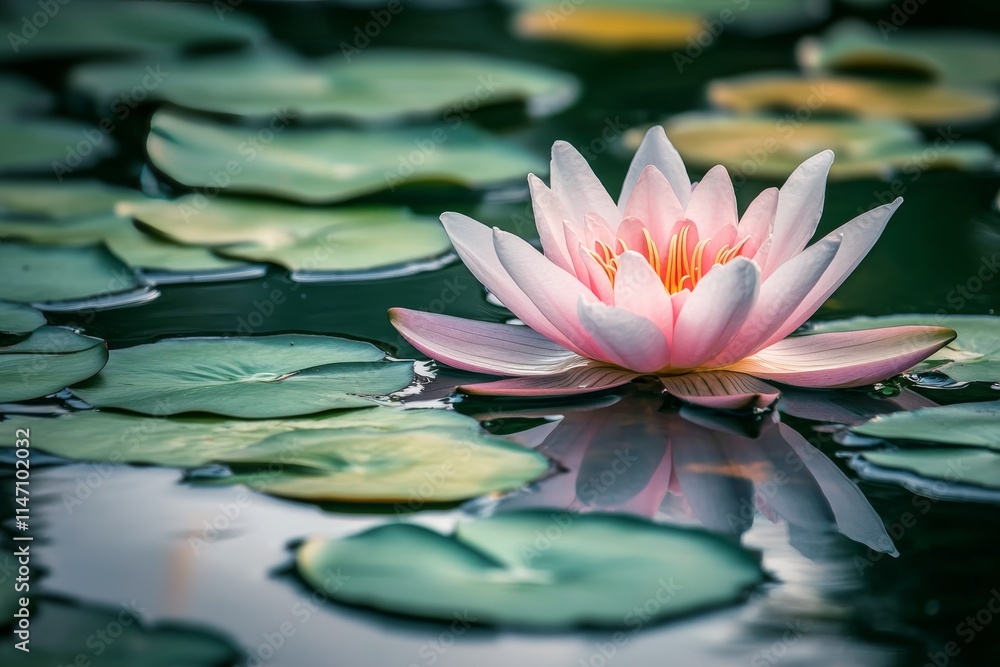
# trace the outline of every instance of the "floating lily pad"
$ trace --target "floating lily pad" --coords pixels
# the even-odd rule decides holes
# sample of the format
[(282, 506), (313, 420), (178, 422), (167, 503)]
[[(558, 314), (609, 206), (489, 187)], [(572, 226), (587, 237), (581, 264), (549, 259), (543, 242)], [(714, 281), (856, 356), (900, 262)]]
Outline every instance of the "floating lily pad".
[[(578, 86), (572, 76), (534, 65), (471, 53), (392, 50), (369, 50), (353, 59), (349, 53), (309, 61), (284, 51), (264, 49), (163, 64), (172, 74), (162, 84), (149, 92), (148, 99), (163, 100), (187, 109), (254, 118), (268, 118), (279, 108), (288, 110), (298, 118), (338, 118), (367, 123), (433, 116), (446, 121), (462, 120), (478, 108), (508, 102), (524, 101), (532, 114), (554, 113), (564, 108), (576, 98)], [(140, 61), (129, 63), (97, 63), (80, 66), (71, 75), (70, 86), (91, 96), (101, 110), (108, 108), (143, 78), (148, 62)]]
[(689, 38), (697, 36), (703, 28), (700, 14), (668, 13), (653, 10), (575, 7), (573, 13), (561, 12), (557, 7), (549, 6), (523, 10), (517, 14), (514, 25), (515, 31), (522, 37), (563, 41), (604, 48), (655, 48), (664, 49), (684, 46)]
[(117, 204), (144, 197), (139, 192), (90, 179), (67, 179), (62, 182), (46, 180), (10, 180), (0, 181), (0, 219), (9, 218), (17, 220), (31, 218), (54, 220), (104, 215), (113, 213)]
[(9, 115), (22, 112), (37, 112), (48, 108), (51, 104), (51, 96), (49, 92), (29, 79), (3, 74), (0, 78), (0, 115)]
[(15, 647), (16, 639), (12, 636), (0, 646), (0, 660), (6, 665), (22, 667), (50, 667), (54, 665), (97, 664), (112, 667), (141, 664), (147, 667), (173, 667), (180, 664), (189, 667), (217, 667), (236, 664), (241, 658), (239, 651), (219, 635), (190, 625), (170, 624), (147, 626), (141, 620), (141, 609), (126, 603), (118, 607), (81, 606), (56, 598), (42, 597), (31, 611), (30, 652), (22, 652)]
[(428, 504), (454, 502), (490, 493), (512, 490), (543, 475), (549, 468), (548, 459), (535, 452), (482, 433), (476, 420), (449, 410), (407, 410), (383, 406), (304, 418), (276, 420), (231, 420), (212, 417), (187, 417), (158, 419), (97, 411), (78, 412), (54, 419), (24, 418), (18, 423), (32, 429), (33, 442), (45, 451), (72, 459), (140, 463), (196, 468), (217, 462), (232, 466), (237, 474), (208, 480), (208, 484), (243, 484), (272, 495), (314, 501), (380, 503), (396, 503), (413, 510)]
[[(961, 488), (971, 486), (996, 490), (1000, 488), (1000, 454), (980, 449), (966, 449), (951, 448), (945, 449), (894, 450), (866, 452), (861, 455), (861, 459), (879, 468), (912, 473), (925, 480), (936, 480), (928, 484), (916, 484), (917, 489), (930, 491), (933, 495), (962, 497)], [(956, 486), (960, 489), (949, 488)]]
[[(764, 579), (757, 555), (726, 539), (703, 531), (658, 525), (638, 519), (616, 515), (529, 511), (508, 513), (460, 525), (450, 537), (413, 524), (389, 524), (343, 539), (310, 538), (297, 550), (297, 570), (311, 584), (339, 602), (372, 607), (382, 611), (453, 621), (457, 612), (475, 623), (557, 628), (577, 625), (623, 627), (689, 613), (740, 601), (749, 589)], [(324, 588), (330, 570), (341, 574), (335, 586)]]
[(87, 299), (117, 294), (139, 288), (141, 284), (133, 271), (102, 246), (68, 247), (49, 247), (11, 241), (0, 241), (0, 299), (24, 303), (40, 303)]
[[(263, 39), (264, 32), (257, 21), (230, 3), (200, 6), (184, 3), (167, 5), (157, 2), (102, 3), (104, 7), (94, 7), (94, 3), (60, 3), (51, 17), (40, 28), (31, 20), (41, 9), (34, 0), (20, 0), (6, 3), (0, 16), (0, 28), (10, 46), (0, 51), (0, 60), (24, 60), (34, 58), (70, 58), (75, 56), (173, 51), (200, 45), (236, 46)], [(30, 36), (24, 24), (25, 18), (32, 30)]]
[(28, 334), (45, 324), (46, 318), (42, 313), (28, 306), (10, 302), (0, 301), (0, 342), (6, 338), (23, 336)]
[(959, 83), (994, 83), (1000, 81), (1000, 45), (994, 35), (981, 32), (961, 30), (924, 30), (908, 27), (902, 29), (884, 20), (876, 27), (857, 21), (844, 21), (833, 26), (820, 38), (806, 38), (799, 44), (798, 57), (801, 66), (810, 70), (841, 71), (887, 70), (892, 69)]
[(959, 404), (927, 408), (879, 416), (852, 428), (856, 433), (879, 438), (912, 440), (989, 448), (1000, 452), (1000, 401)]
[(105, 371), (89, 382), (74, 388), (74, 393), (96, 407), (114, 407), (147, 414), (166, 415), (188, 412), (206, 412), (244, 418), (264, 418), (302, 415), (333, 409), (371, 406), (376, 403), (368, 396), (389, 394), (408, 385), (412, 379), (412, 362), (386, 362), (384, 353), (369, 343), (332, 337), (305, 335), (274, 335), (254, 337), (170, 339), (113, 351)]
[(985, 315), (937, 315), (905, 314), (876, 317), (864, 317), (817, 323), (813, 326), (812, 331), (818, 333), (824, 332), (845, 331), (908, 325), (925, 325), (944, 326), (954, 329), (958, 334), (957, 338), (917, 367), (918, 371), (931, 369), (942, 372), (958, 382), (1000, 382), (1000, 317)]
[(95, 375), (108, 362), (108, 351), (104, 340), (82, 335), (64, 328), (44, 326), (37, 329), (24, 341), (5, 347), (0, 347), (0, 403), (26, 400), (49, 395)]
[(6, 174), (16, 172), (49, 172), (61, 176), (75, 170), (89, 167), (114, 151), (114, 140), (94, 125), (65, 120), (39, 118), (35, 119), (5, 119), (0, 126), (0, 173)]
[(277, 263), (294, 271), (315, 272), (363, 272), (438, 258), (451, 251), (451, 244), (438, 220), (413, 215), (408, 209), (383, 207), (345, 208), (312, 208), (242, 199), (216, 199), (208, 206), (199, 207), (200, 195), (189, 195), (174, 201), (148, 200), (123, 207), (122, 211), (176, 243), (211, 246), (220, 254), (248, 260)]
[(1000, 108), (1000, 95), (988, 88), (966, 88), (936, 84), (871, 80), (861, 78), (820, 76), (804, 77), (793, 74), (754, 74), (714, 81), (709, 85), (709, 98), (715, 106), (740, 113), (782, 109), (793, 110), (821, 106), (824, 112), (842, 112), (860, 116), (899, 118), (919, 124), (932, 125), (950, 122), (983, 121), (995, 116)]
[[(840, 119), (793, 121), (783, 115), (734, 115), (693, 112), (672, 117), (665, 124), (666, 132), (686, 162), (704, 169), (722, 163), (736, 177), (774, 179), (785, 178), (806, 159), (827, 148), (833, 149), (838, 157), (830, 172), (831, 178), (847, 179), (883, 176), (889, 171), (915, 165), (928, 169), (952, 168), (966, 170), (986, 169), (995, 157), (987, 145), (972, 141), (956, 141), (945, 152), (937, 149), (908, 124), (890, 119)], [(638, 129), (626, 132), (626, 145), (637, 147), (643, 134)], [(928, 159), (928, 151), (932, 151), (933, 159)]]
[(482, 188), (522, 178), (526, 172), (545, 171), (545, 161), (513, 144), (493, 137), (464, 123), (456, 127), (440, 124), (374, 129), (289, 128), (278, 118), (260, 127), (225, 125), (169, 111), (159, 111), (153, 116), (147, 148), (154, 165), (179, 183), (194, 187), (217, 188), (219, 173), (229, 180), (228, 191), (272, 195), (308, 203), (336, 202), (412, 183), (452, 183), (471, 188)]

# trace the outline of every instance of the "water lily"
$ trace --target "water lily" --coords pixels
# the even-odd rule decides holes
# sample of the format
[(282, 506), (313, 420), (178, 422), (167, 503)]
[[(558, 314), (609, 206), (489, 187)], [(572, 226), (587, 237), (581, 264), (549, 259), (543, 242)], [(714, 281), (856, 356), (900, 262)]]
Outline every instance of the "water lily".
[(739, 217), (733, 185), (724, 167), (718, 165), (692, 186), (683, 162), (661, 127), (653, 127), (646, 135), (631, 164), (616, 205), (581, 155), (565, 141), (554, 144), (550, 188), (532, 174), (528, 178), (542, 253), (517, 236), (449, 211), (440, 217), (455, 248), (472, 273), (527, 326), (482, 322), (404, 309), (390, 309), (391, 322), (414, 347), (437, 360), (463, 370), (514, 377), (459, 387), (465, 393), (513, 396), (560, 396), (614, 388), (643, 375), (658, 376), (668, 393), (693, 403), (724, 409), (768, 406), (780, 392), (764, 380), (804, 387), (855, 387), (883, 380), (908, 369), (954, 339), (954, 330), (932, 326), (904, 326), (858, 331), (792, 336), (852, 272), (877, 240), (901, 199), (864, 213), (807, 247), (822, 214), (826, 178), (834, 157), (829, 149), (805, 160), (781, 187), (764, 190)]

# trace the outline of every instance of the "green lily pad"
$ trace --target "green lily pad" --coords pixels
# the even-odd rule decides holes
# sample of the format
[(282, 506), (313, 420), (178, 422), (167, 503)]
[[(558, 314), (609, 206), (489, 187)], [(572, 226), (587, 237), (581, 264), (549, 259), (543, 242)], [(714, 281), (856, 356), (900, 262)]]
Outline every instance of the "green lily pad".
[(312, 208), (242, 199), (217, 199), (210, 206), (198, 208), (201, 195), (189, 195), (174, 201), (149, 200), (128, 205), (121, 210), (166, 238), (178, 243), (211, 246), (217, 253), (246, 260), (276, 263), (296, 272), (363, 272), (438, 258), (451, 251), (451, 244), (438, 220), (413, 215), (408, 209), (383, 207), (333, 208)]
[[(993, 160), (993, 152), (987, 145), (972, 141), (957, 141), (945, 151), (937, 151), (910, 124), (888, 119), (844, 119), (808, 120), (796, 126), (794, 132), (788, 132), (788, 119), (780, 115), (734, 115), (693, 112), (676, 116), (665, 122), (666, 132), (687, 164), (706, 169), (721, 163), (734, 174), (750, 178), (776, 179), (785, 178), (805, 160), (826, 148), (831, 148), (838, 154), (830, 173), (831, 178), (848, 179), (884, 176), (888, 170), (900, 169), (913, 164), (925, 165), (927, 169), (952, 168), (966, 170), (985, 169)], [(637, 148), (643, 133), (634, 128), (626, 133), (626, 146)], [(935, 160), (928, 161), (925, 156), (927, 149), (934, 150)]]
[(879, 438), (912, 440), (987, 448), (1000, 452), (1000, 401), (959, 404), (927, 408), (879, 416), (852, 428), (856, 433)]
[(924, 30), (908, 27), (901, 29), (884, 20), (878, 28), (858, 21), (844, 21), (833, 26), (820, 38), (806, 38), (799, 44), (798, 57), (801, 67), (812, 70), (835, 71), (852, 71), (895, 69), (958, 83), (1000, 83), (1000, 45), (993, 34), (964, 30)]
[(958, 382), (1000, 382), (1000, 317), (985, 315), (955, 315), (905, 314), (876, 317), (862, 317), (817, 323), (811, 328), (814, 333), (856, 330), (905, 325), (925, 325), (944, 326), (954, 329), (958, 334), (957, 338), (917, 367), (918, 371), (931, 369), (942, 372)]
[(879, 468), (916, 474), (923, 480), (934, 480), (929, 483), (915, 484), (918, 490), (929, 490), (933, 495), (948, 497), (969, 497), (968, 493), (963, 494), (970, 486), (994, 490), (1000, 489), (1000, 454), (980, 449), (967, 449), (950, 448), (942, 449), (896, 450), (866, 452), (861, 455), (861, 459)]
[(114, 351), (104, 371), (90, 382), (73, 388), (74, 393), (96, 407), (109, 407), (156, 415), (202, 412), (245, 418), (283, 417), (308, 414), (334, 409), (372, 406), (375, 400), (364, 396), (385, 395), (403, 388), (412, 381), (412, 362), (385, 362), (385, 353), (369, 343), (332, 337), (305, 335), (274, 335), (254, 337), (171, 339)]
[(49, 92), (29, 79), (8, 75), (0, 75), (0, 115), (6, 116), (22, 112), (36, 112), (47, 109), (51, 104), (51, 96)]
[[(534, 65), (471, 53), (392, 50), (370, 50), (355, 59), (342, 53), (311, 61), (278, 49), (264, 49), (164, 63), (163, 69), (172, 73), (161, 85), (150, 91), (148, 97), (193, 110), (251, 118), (268, 118), (276, 108), (286, 108), (298, 118), (317, 119), (336, 118), (365, 123), (380, 123), (423, 117), (464, 120), (469, 112), (488, 105), (524, 101), (532, 114), (555, 113), (575, 99), (578, 87), (572, 76)], [(95, 63), (79, 66), (71, 75), (69, 85), (93, 98), (98, 109), (107, 109), (142, 80), (148, 63), (142, 60), (128, 63)]]
[(41, 244), (73, 246), (90, 245), (101, 242), (116, 256), (132, 267), (150, 270), (180, 273), (204, 273), (231, 270), (247, 266), (242, 262), (218, 257), (207, 249), (179, 244), (145, 234), (136, 228), (130, 219), (112, 214), (54, 221), (44, 220), (24, 220), (14, 221), (0, 219), (0, 239), (15, 238)]
[(141, 283), (133, 271), (102, 246), (68, 247), (49, 247), (11, 241), (0, 241), (0, 299), (23, 303), (41, 303), (89, 299), (121, 294), (140, 287)]
[[(39, 29), (31, 18), (42, 9), (34, 0), (21, 0), (6, 3), (0, 16), (0, 27), (10, 47), (0, 51), (0, 60), (23, 60), (37, 58), (69, 58), (77, 56), (129, 53), (144, 54), (179, 50), (196, 46), (237, 46), (263, 39), (264, 33), (258, 22), (236, 7), (227, 3), (219, 6), (186, 4), (164, 5), (158, 2), (101, 3), (104, 7), (94, 7), (94, 3), (60, 3), (51, 17)], [(155, 87), (155, 80), (146, 86)]]
[(14, 645), (18, 640), (12, 636), (0, 646), (0, 660), (6, 665), (22, 667), (51, 667), (55, 665), (91, 664), (106, 667), (123, 667), (140, 664), (146, 667), (217, 667), (237, 664), (241, 657), (239, 651), (220, 635), (193, 626), (172, 623), (149, 626), (141, 621), (142, 609), (134, 606), (135, 602), (127, 602), (118, 607), (80, 606), (58, 598), (42, 597), (31, 611), (30, 652), (19, 651)]
[(55, 419), (24, 418), (18, 423), (32, 429), (33, 443), (50, 453), (72, 459), (138, 463), (193, 468), (216, 463), (230, 464), (236, 474), (206, 481), (211, 484), (243, 484), (269, 494), (303, 500), (332, 502), (395, 503), (416, 510), (427, 504), (453, 502), (492, 493), (512, 490), (545, 474), (550, 465), (544, 455), (483, 433), (475, 419), (446, 410), (409, 410), (382, 406), (295, 419), (233, 420), (210, 417), (184, 417), (157, 419), (100, 411), (75, 412)]
[[(699, 530), (665, 526), (619, 515), (527, 511), (507, 513), (460, 525), (448, 536), (415, 525), (389, 524), (343, 539), (310, 538), (295, 554), (298, 570), (305, 580), (337, 601), (397, 613), (454, 622), (457, 613), (475, 623), (559, 628), (577, 625), (623, 627), (739, 602), (750, 588), (764, 580), (758, 556), (723, 537)], [(339, 574), (334, 585), (327, 585), (329, 571)]]
[(115, 150), (115, 142), (110, 136), (102, 132), (97, 126), (73, 121), (42, 118), (30, 119), (8, 119), (0, 125), (0, 173), (6, 174), (16, 172), (51, 172), (61, 176), (77, 170), (90, 167)]
[(279, 114), (261, 127), (232, 126), (164, 110), (154, 114), (146, 147), (155, 166), (173, 179), (187, 186), (216, 189), (222, 181), (230, 192), (251, 192), (311, 203), (333, 202), (394, 188), (403, 184), (447, 182), (471, 188), (481, 188), (524, 178), (525, 173), (545, 171), (545, 161), (513, 144), (493, 137), (465, 123), (453, 128), (442, 124), (370, 129), (288, 128), (289, 117)]
[(6, 347), (0, 347), (0, 402), (13, 402), (42, 397), (59, 391), (71, 385), (91, 377), (100, 371), (108, 361), (108, 351), (104, 340), (82, 335), (64, 328), (43, 326), (37, 329), (26, 340)]
[(53, 220), (68, 219), (112, 214), (119, 203), (144, 198), (137, 191), (89, 179), (68, 179), (61, 182), (42, 180), (0, 180), (0, 218), (22, 219), (31, 218)]
[(0, 342), (6, 338), (23, 336), (28, 334), (45, 324), (46, 318), (42, 313), (28, 306), (10, 302), (0, 301)]
[(896, 82), (849, 77), (814, 76), (806, 77), (796, 74), (768, 74), (748, 75), (713, 81), (709, 88), (709, 99), (715, 106), (740, 113), (786, 109), (793, 110), (810, 107), (810, 102), (821, 103), (825, 112), (841, 112), (859, 116), (897, 118), (924, 125), (936, 125), (949, 122), (983, 121), (995, 116), (1000, 108), (1000, 95), (990, 88), (969, 88), (926, 83)]

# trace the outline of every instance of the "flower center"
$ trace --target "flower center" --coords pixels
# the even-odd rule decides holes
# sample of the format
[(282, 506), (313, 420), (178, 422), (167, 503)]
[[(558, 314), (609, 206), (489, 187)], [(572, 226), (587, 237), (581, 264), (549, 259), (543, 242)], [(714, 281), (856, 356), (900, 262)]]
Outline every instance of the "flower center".
[(714, 243), (712, 238), (697, 240), (697, 230), (693, 222), (687, 222), (665, 242), (666, 252), (659, 248), (646, 227), (641, 227), (642, 241), (638, 247), (630, 248), (624, 238), (618, 237), (613, 248), (600, 240), (596, 241), (595, 248), (588, 251), (605, 271), (613, 286), (620, 265), (619, 256), (630, 249), (643, 255), (659, 277), (667, 291), (672, 294), (688, 289), (692, 289), (713, 266), (727, 263), (739, 254), (750, 237), (744, 238), (735, 244), (725, 243)]

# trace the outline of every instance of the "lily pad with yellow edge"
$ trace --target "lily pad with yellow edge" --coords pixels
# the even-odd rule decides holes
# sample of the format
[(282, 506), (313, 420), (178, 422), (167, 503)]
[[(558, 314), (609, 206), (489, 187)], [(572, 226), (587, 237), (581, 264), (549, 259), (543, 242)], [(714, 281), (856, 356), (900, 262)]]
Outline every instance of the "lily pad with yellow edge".
[(968, 122), (988, 120), (1000, 111), (1000, 95), (988, 88), (972, 88), (915, 82), (893, 82), (841, 76), (802, 76), (794, 74), (756, 74), (712, 81), (708, 91), (709, 100), (717, 107), (735, 112), (752, 112), (782, 109), (794, 110), (804, 107), (815, 107), (823, 112), (841, 112), (859, 116), (897, 118), (923, 125), (933, 125), (950, 122)]

